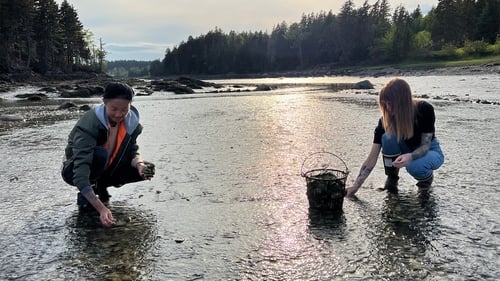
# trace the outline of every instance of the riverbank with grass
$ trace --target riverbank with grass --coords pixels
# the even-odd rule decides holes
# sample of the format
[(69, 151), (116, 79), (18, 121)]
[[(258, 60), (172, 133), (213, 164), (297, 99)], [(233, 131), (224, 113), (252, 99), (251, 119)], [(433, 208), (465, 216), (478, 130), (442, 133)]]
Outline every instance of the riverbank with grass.
[(333, 73), (336, 75), (373, 76), (410, 76), (445, 75), (460, 75), (496, 73), (500, 73), (500, 55), (495, 56), (477, 57), (470, 57), (451, 60), (408, 60), (400, 63), (392, 64), (370, 65), (365, 65), (355, 66), (337, 69)]

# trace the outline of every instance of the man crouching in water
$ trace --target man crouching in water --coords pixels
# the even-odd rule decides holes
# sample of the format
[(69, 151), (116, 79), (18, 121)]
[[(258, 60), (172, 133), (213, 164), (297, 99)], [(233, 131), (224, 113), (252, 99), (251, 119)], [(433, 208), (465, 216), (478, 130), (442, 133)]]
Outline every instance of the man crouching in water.
[(153, 164), (142, 160), (138, 151), (137, 138), (141, 133), (143, 128), (139, 121), (139, 111), (131, 105), (134, 94), (133, 89), (124, 83), (111, 83), (106, 86), (103, 96), (103, 103), (88, 111), (79, 119), (69, 135), (65, 153), (66, 159), (63, 164), (62, 175), (65, 182), (78, 188), (77, 203), (81, 210), (97, 210), (100, 216), (100, 220), (103, 226), (110, 227), (114, 222), (113, 215), (107, 206), (110, 198), (107, 187), (112, 186), (119, 187), (125, 184), (150, 179), (154, 176), (155, 170)]

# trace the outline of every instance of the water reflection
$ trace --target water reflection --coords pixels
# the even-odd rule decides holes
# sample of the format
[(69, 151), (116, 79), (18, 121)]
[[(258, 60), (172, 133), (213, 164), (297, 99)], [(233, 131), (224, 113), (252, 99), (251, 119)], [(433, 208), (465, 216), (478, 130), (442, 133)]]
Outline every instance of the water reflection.
[[(383, 169), (373, 174), (359, 195), (360, 201), (344, 201), (344, 212), (338, 216), (308, 210), (305, 181), (297, 171), (307, 154), (317, 151), (331, 151), (340, 154), (354, 173), (366, 156), (366, 144), (371, 142), (372, 121), (379, 117), (374, 96), (361, 93), (333, 93), (324, 91), (290, 92), (271, 93), (176, 97), (157, 95), (137, 99), (147, 129), (141, 138), (143, 153), (160, 166), (158, 177), (150, 183), (120, 190), (121, 198), (126, 198), (127, 206), (111, 203), (120, 224), (111, 229), (100, 228), (97, 217), (81, 216), (75, 210), (74, 191), (63, 185), (52, 163), (59, 163), (66, 135), (75, 121), (60, 122), (50, 126), (35, 126), (0, 136), (2, 154), (8, 156), (0, 165), (1, 214), (0, 256), (4, 259), (0, 271), (0, 280), (198, 280), (496, 280), (500, 274), (498, 269), (499, 221), (498, 210), (499, 194), (497, 141), (499, 113), (497, 106), (434, 100), (442, 129), (440, 135), (450, 161), (439, 171), (439, 187), (428, 193), (416, 193), (413, 182), (396, 196), (371, 190), (383, 183)], [(464, 83), (444, 77), (409, 79), (418, 94), (428, 94), (432, 97), (458, 93), (460, 99), (490, 98), (481, 79), (468, 80), (476, 87), (463, 87)], [(475, 135), (473, 145), (463, 145), (463, 136)], [(144, 212), (142, 205), (153, 209), (156, 217)], [(182, 244), (173, 240), (178, 238), (186, 239)], [(168, 239), (158, 239), (157, 232)]]
[(309, 230), (315, 239), (320, 240), (340, 240), (344, 239), (345, 234), (346, 220), (345, 216), (342, 210), (321, 210), (313, 208), (309, 208), (309, 224), (308, 226)]
[(69, 229), (67, 238), (69, 250), (67, 254), (68, 274), (83, 277), (89, 280), (147, 280), (150, 273), (147, 267), (147, 260), (156, 238), (156, 221), (155, 217), (141, 210), (135, 209), (115, 202), (111, 208), (116, 221), (115, 225), (109, 229), (101, 227), (97, 213), (75, 211), (68, 219), (67, 225)]
[(438, 225), (436, 221), (436, 203), (431, 190), (422, 190), (416, 193), (403, 193), (394, 194), (388, 193), (383, 206), (381, 224), (375, 227), (375, 241), (376, 259), (379, 263), (378, 267), (381, 274), (387, 274), (396, 277), (412, 276), (417, 279), (426, 277), (430, 274), (426, 252), (430, 250), (434, 250), (432, 243), (438, 229)]
[(344, 235), (344, 231), (346, 220), (343, 210), (322, 210), (311, 208), (309, 208), (309, 231), (318, 239), (329, 238), (334, 237), (342, 239)]

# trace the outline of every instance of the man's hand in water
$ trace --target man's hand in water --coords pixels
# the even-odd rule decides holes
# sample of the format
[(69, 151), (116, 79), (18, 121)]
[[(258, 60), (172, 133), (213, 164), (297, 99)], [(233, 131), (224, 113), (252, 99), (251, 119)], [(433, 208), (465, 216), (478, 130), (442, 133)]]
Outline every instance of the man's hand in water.
[(103, 226), (107, 227), (111, 227), (114, 223), (114, 219), (112, 214), (110, 210), (106, 207), (103, 205), (104, 208), (100, 211), (99, 210), (100, 216), (100, 220)]
[(100, 216), (100, 220), (103, 226), (107, 227), (111, 227), (114, 223), (114, 219), (112, 214), (110, 210), (98, 199), (93, 190), (91, 186), (87, 186), (89, 187), (82, 188), (80, 191), (81, 193), (94, 208), (99, 212)]

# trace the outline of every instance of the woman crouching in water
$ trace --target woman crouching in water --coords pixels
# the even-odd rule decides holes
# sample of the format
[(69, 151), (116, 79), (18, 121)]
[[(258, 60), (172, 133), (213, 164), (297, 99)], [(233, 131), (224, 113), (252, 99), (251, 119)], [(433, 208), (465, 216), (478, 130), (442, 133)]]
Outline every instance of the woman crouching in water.
[(384, 187), (387, 191), (397, 192), (400, 168), (406, 167), (407, 172), (417, 180), (416, 185), (420, 188), (429, 188), (433, 181), (433, 171), (439, 168), (444, 163), (444, 156), (439, 143), (435, 135), (435, 115), (433, 106), (426, 101), (413, 99), (410, 87), (405, 80), (395, 78), (387, 83), (382, 89), (379, 96), (378, 105), (382, 114), (374, 133), (374, 138), (370, 153), (364, 162), (354, 183), (347, 191), (347, 196), (353, 196), (362, 185), (375, 166), (380, 152), (382, 150), (384, 169), (387, 176)]

